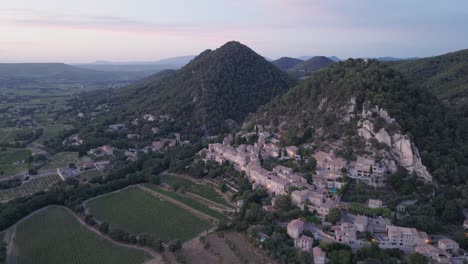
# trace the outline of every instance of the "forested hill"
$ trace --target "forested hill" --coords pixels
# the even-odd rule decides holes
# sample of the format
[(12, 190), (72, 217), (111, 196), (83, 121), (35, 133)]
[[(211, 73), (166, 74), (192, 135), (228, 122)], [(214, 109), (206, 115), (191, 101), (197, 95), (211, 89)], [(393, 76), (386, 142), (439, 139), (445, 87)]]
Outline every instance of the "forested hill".
[(287, 68), (287, 72), (297, 77), (304, 77), (309, 76), (316, 71), (328, 66), (334, 62), (333, 60), (327, 57), (323, 56), (315, 56), (303, 62), (299, 63), (288, 69)]
[(285, 135), (285, 140), (296, 143), (306, 139), (318, 128), (326, 134), (324, 139), (331, 138), (337, 139), (347, 133), (345, 128), (338, 126), (343, 117), (342, 109), (347, 109), (348, 103), (352, 97), (356, 97), (357, 112), (362, 111), (362, 105), (366, 102), (383, 107), (401, 126), (404, 133), (409, 133), (420, 151), (424, 163), (438, 182), (443, 185), (463, 184), (467, 183), (468, 165), (468, 125), (465, 117), (448, 109), (434, 96), (425, 89), (420, 87), (411, 86), (404, 76), (379, 61), (349, 60), (331, 65), (326, 69), (315, 73), (313, 77), (299, 84), (260, 109), (250, 121), (275, 127)]
[(454, 103), (461, 103), (468, 104), (467, 100), (468, 98), (468, 49), (433, 57), (413, 60), (408, 60), (389, 63), (393, 68), (401, 72), (408, 77), (410, 81), (416, 85), (426, 87), (439, 98)]
[(288, 90), (293, 82), (288, 76), (262, 57), (243, 44), (236, 42), (229, 42), (215, 50), (206, 50), (187, 65), (173, 74), (156, 81), (147, 80), (127, 90), (112, 100), (121, 102), (120, 107), (116, 111), (119, 115), (128, 117), (137, 117), (145, 113), (151, 113), (156, 115), (167, 114), (172, 118), (180, 129), (212, 134), (231, 128), (236, 123), (240, 123), (248, 114), (256, 111), (259, 106), (268, 102), (274, 97)]
[(283, 57), (271, 62), (280, 69), (285, 71), (305, 61), (295, 58), (287, 57)]

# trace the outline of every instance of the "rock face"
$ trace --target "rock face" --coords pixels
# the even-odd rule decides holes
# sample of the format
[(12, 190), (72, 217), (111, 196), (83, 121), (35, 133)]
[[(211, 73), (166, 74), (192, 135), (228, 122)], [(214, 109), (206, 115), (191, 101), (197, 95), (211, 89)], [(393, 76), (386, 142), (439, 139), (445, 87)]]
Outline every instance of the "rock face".
[(392, 142), (391, 138), (387, 132), (384, 128), (381, 128), (377, 134), (375, 134), (375, 137), (379, 143), (382, 143), (388, 145), (386, 146), (391, 146)]
[(370, 120), (365, 120), (362, 122), (359, 123), (363, 126), (362, 127), (358, 129), (358, 135), (366, 139), (370, 139), (374, 137), (374, 130), (373, 125)]
[(366, 139), (366, 140), (375, 139), (380, 143), (387, 145), (389, 149), (383, 153), (385, 157), (384, 162), (390, 172), (395, 172), (397, 169), (397, 165), (403, 167), (410, 172), (416, 173), (418, 177), (420, 177), (429, 182), (432, 182), (432, 177), (423, 164), (417, 148), (411, 141), (409, 137), (398, 132), (391, 135), (382, 127), (376, 134), (374, 131), (374, 125), (372, 117), (372, 112), (383, 118), (387, 124), (393, 123), (396, 121), (384, 110), (376, 106), (370, 109), (363, 109), (361, 116), (361, 120), (358, 123), (358, 127), (357, 131), (358, 135)]
[(432, 177), (423, 164), (418, 150), (415, 145), (411, 142), (409, 138), (400, 134), (395, 134), (393, 137), (393, 144), (392, 148), (395, 154), (399, 157), (400, 165), (406, 168), (409, 172), (414, 172), (420, 177), (424, 178), (427, 182), (432, 182)]

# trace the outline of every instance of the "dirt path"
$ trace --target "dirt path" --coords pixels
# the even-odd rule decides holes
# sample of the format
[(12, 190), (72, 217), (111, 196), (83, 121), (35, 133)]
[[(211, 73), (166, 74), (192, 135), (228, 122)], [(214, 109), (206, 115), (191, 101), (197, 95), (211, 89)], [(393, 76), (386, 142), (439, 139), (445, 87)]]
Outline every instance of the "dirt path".
[(40, 209), (35, 211), (27, 216), (23, 218), (10, 228), (8, 229), (14, 229), (11, 235), (10, 240), (8, 244), (7, 255), (7, 259), (6, 263), (13, 264), (14, 246), (14, 240), (16, 233), (16, 229), (17, 225), (28, 219), (38, 213), (53, 207), (60, 207), (64, 209), (74, 216), (78, 221), (80, 225), (99, 236), (99, 238), (103, 239), (110, 242), (115, 245), (128, 248), (142, 250), (149, 254), (153, 258), (143, 263), (144, 264), (152, 264), (163, 263), (161, 255), (153, 250), (147, 247), (138, 246), (136, 245), (132, 245), (116, 241), (106, 236), (99, 232), (97, 228), (90, 226), (83, 221), (75, 212), (68, 208), (63, 206), (56, 205), (52, 205)]
[(216, 210), (221, 212), (225, 211), (230, 212), (235, 212), (235, 209), (227, 207), (227, 206), (217, 203), (205, 198), (193, 193), (187, 191), (184, 193), (188, 196), (190, 196), (196, 199), (202, 200), (205, 203), (207, 203), (207, 207), (208, 205), (211, 209)]
[(167, 196), (141, 185), (137, 186), (144, 191), (156, 197), (161, 198), (170, 202), (182, 208), (183, 209), (203, 218), (218, 222), (218, 219), (215, 218), (197, 210), (185, 204)]

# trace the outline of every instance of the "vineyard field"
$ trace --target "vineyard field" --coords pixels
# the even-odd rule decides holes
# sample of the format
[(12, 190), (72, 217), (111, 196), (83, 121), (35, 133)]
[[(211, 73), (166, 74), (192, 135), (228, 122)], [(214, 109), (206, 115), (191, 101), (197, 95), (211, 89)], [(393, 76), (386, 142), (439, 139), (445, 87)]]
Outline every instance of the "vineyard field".
[(48, 264), (77, 263), (77, 264), (94, 263), (135, 264), (142, 263), (151, 258), (148, 254), (140, 250), (123, 247), (116, 245), (109, 241), (105, 240), (81, 225), (75, 217), (63, 207), (55, 206), (38, 212), (18, 224), (16, 228), (16, 234), (13, 242), (14, 248), (11, 258), (13, 263), (21, 264), (25, 263)]
[(167, 184), (172, 187), (175, 185), (182, 187), (188, 192), (192, 193), (199, 196), (218, 204), (228, 207), (232, 208), (232, 206), (217, 192), (211, 187), (206, 185), (200, 184), (184, 178), (168, 174), (161, 177), (163, 183)]
[(120, 228), (136, 235), (143, 233), (147, 233), (166, 241), (177, 239), (185, 241), (194, 237), (200, 233), (211, 228), (212, 224), (207, 220), (201, 218), (165, 200), (160, 199), (136, 187), (132, 187), (116, 192), (96, 198), (87, 202), (86, 205), (94, 216), (99, 220), (108, 222), (112, 225)]
[(0, 190), (0, 201), (4, 201), (17, 198), (24, 196), (33, 194), (40, 191), (45, 190), (53, 184), (61, 180), (58, 175), (49, 175), (51, 176), (46, 176), (34, 179), (31, 179), (20, 186), (15, 188)]
[(157, 186), (150, 184), (145, 184), (144, 186), (148, 188), (161, 194), (165, 195), (186, 205), (194, 209), (212, 217), (216, 219), (221, 220), (226, 219), (226, 216), (219, 212), (214, 210), (203, 204), (190, 198), (184, 196), (161, 188)]

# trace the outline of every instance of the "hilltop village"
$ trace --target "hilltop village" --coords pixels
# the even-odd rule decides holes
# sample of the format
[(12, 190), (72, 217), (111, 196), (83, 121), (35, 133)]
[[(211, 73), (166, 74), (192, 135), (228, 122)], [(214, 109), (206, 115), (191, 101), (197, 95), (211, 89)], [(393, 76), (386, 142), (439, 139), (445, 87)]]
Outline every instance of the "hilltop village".
[[(358, 156), (356, 161), (349, 161), (336, 156), (333, 150), (316, 152), (311, 155), (316, 163), (316, 172), (309, 181), (300, 173), (291, 168), (281, 165), (276, 165), (270, 171), (262, 166), (263, 160), (271, 158), (281, 161), (296, 161), (309, 162), (307, 157), (303, 156), (297, 146), (280, 147), (280, 140), (268, 132), (258, 132), (258, 140), (253, 145), (241, 144), (236, 147), (232, 145), (233, 141), (233, 135), (226, 136), (222, 143), (209, 144), (209, 148), (202, 150), (199, 154), (205, 162), (214, 161), (220, 164), (229, 163), (233, 165), (235, 169), (244, 174), (252, 184), (252, 189), (265, 188), (272, 197), (272, 206), (265, 206), (263, 210), (273, 210), (276, 197), (283, 195), (290, 195), (292, 202), (302, 210), (308, 210), (317, 214), (326, 228), (322, 230), (320, 227), (303, 219), (295, 219), (287, 224), (287, 233), (293, 239), (295, 247), (313, 255), (314, 263), (326, 263), (326, 253), (318, 247), (313, 247), (314, 239), (321, 241), (342, 243), (356, 249), (376, 243), (382, 248), (396, 248), (408, 253), (417, 252), (438, 263), (450, 263), (453, 251), (458, 257), (459, 244), (450, 238), (439, 238), (436, 245), (431, 245), (432, 240), (429, 235), (414, 228), (395, 226), (390, 219), (380, 216), (374, 217), (358, 214), (353, 214), (348, 211), (349, 204), (341, 201), (342, 191), (348, 183), (350, 178), (360, 181), (372, 188), (384, 186), (386, 182), (387, 168), (382, 164), (368, 157)], [(366, 207), (372, 209), (384, 208), (385, 204), (380, 199), (369, 199)], [(341, 217), (333, 223), (327, 222), (329, 216), (333, 210), (339, 210)], [(313, 234), (314, 238), (304, 234), (304, 229)], [(255, 136), (251, 133), (239, 135), (243, 137)]]

